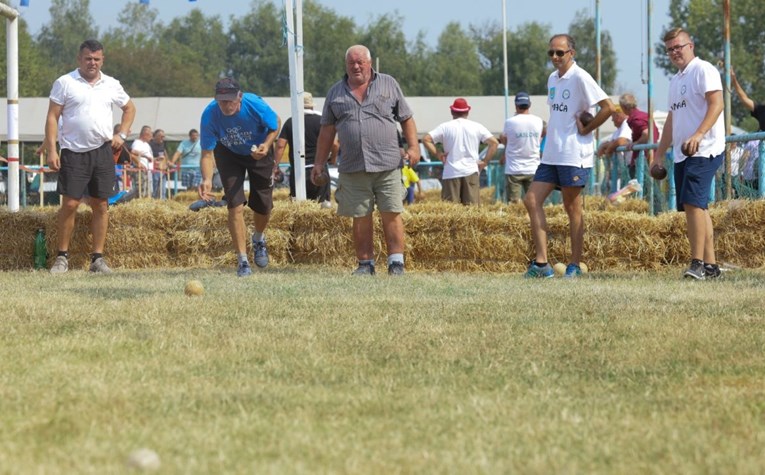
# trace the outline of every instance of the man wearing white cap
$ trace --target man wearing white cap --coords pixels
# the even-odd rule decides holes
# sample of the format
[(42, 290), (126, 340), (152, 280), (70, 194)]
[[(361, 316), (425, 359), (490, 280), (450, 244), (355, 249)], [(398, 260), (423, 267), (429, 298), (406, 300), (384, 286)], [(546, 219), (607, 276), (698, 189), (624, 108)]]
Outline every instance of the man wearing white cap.
[[(457, 98), (450, 107), (452, 120), (441, 124), (423, 137), (423, 143), (430, 154), (437, 157), (444, 165), (442, 177), (442, 200), (457, 202), (467, 205), (480, 203), (479, 189), (480, 185), (480, 172), (486, 167), (498, 148), (498, 141), (485, 126), (467, 118), (471, 108), (464, 98)], [(481, 142), (488, 145), (488, 150), (483, 161), (479, 160), (479, 150)], [(443, 152), (438, 151), (434, 145), (440, 142), (443, 146)]]

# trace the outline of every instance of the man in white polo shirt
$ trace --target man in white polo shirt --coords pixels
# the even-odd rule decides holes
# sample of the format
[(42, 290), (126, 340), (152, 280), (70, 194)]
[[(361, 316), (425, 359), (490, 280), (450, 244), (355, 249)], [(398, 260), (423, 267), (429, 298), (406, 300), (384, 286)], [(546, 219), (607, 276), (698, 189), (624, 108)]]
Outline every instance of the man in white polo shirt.
[[(46, 120), (44, 145), (47, 152), (47, 163), (52, 170), (59, 172), (58, 191), (63, 197), (57, 220), (58, 253), (50, 272), (56, 274), (68, 272), (68, 249), (74, 228), (76, 212), (81, 200), (87, 195), (93, 214), (91, 225), (92, 245), (90, 272), (103, 273), (111, 272), (103, 257), (103, 253), (108, 225), (108, 199), (113, 193), (115, 174), (113, 152), (122, 147), (135, 117), (135, 105), (117, 80), (100, 72), (104, 59), (103, 45), (95, 40), (87, 40), (81, 44), (77, 58), (78, 68), (56, 80), (52, 88)], [(121, 128), (116, 134), (113, 130), (112, 109), (115, 105), (122, 109)], [(57, 139), (61, 147), (60, 156), (56, 146)]]
[[(555, 274), (547, 259), (547, 231), (546, 218), (543, 206), (545, 200), (558, 185), (561, 190), (564, 207), (569, 219), (571, 246), (570, 261), (566, 269), (565, 277), (572, 278), (581, 275), (580, 263), (584, 238), (584, 213), (581, 192), (586, 185), (594, 162), (594, 143), (592, 132), (607, 120), (615, 108), (613, 103), (588, 73), (578, 66), (574, 60), (576, 52), (574, 39), (568, 34), (559, 34), (552, 37), (549, 43), (548, 56), (556, 69), (548, 78), (548, 103), (550, 112), (544, 153), (531, 186), (523, 201), (530, 215), (531, 231), (536, 254), (526, 273), (526, 277), (551, 277)], [(587, 125), (583, 124), (579, 117), (582, 112), (589, 112), (597, 105), (601, 109)]]
[[(450, 107), (452, 120), (441, 124), (424, 136), (422, 142), (430, 154), (437, 157), (443, 163), (442, 186), (442, 199), (467, 205), (474, 204), (480, 204), (480, 173), (488, 164), (495, 154), (499, 142), (486, 127), (479, 123), (468, 119), (469, 112), (471, 108), (464, 98), (457, 98)], [(488, 144), (488, 149), (483, 162), (479, 158), (479, 148), (481, 143)], [(443, 153), (436, 150), (435, 143), (443, 143)]]
[(681, 28), (673, 28), (666, 33), (663, 39), (668, 57), (680, 71), (670, 80), (669, 99), (669, 111), (654, 160), (661, 164), (669, 147), (673, 144), (675, 186), (677, 191), (677, 210), (685, 212), (692, 260), (689, 267), (683, 277), (700, 280), (720, 277), (720, 271), (715, 258), (713, 226), (708, 211), (708, 205), (712, 180), (723, 161), (725, 146), (725, 136), (723, 110), (722, 82), (718, 71), (712, 64), (695, 57), (694, 44), (687, 32)]

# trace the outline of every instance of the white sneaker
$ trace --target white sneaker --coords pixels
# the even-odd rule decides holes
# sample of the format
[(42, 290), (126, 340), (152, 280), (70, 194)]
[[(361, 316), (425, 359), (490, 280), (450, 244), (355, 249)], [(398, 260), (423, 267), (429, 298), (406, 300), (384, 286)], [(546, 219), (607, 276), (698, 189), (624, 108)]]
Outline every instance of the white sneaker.
[(325, 209), (329, 209), (333, 208), (332, 202), (328, 200), (324, 201), (323, 201), (320, 206)]
[(97, 259), (91, 263), (89, 268), (89, 272), (94, 273), (111, 273), (112, 271), (107, 265), (104, 259), (102, 257)]
[(50, 270), (50, 274), (60, 274), (68, 272), (68, 259), (64, 256), (57, 256)]

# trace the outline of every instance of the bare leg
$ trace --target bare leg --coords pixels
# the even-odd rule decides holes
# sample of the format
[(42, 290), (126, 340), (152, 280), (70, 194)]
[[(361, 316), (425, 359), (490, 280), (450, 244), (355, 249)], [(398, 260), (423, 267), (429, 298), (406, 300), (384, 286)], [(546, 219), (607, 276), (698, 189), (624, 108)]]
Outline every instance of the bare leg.
[(372, 214), (366, 216), (357, 218), (353, 218), (353, 239), (357, 260), (370, 260), (374, 258), (373, 235), (373, 223)]
[[(687, 224), (687, 236), (689, 240), (691, 255), (692, 259), (704, 260), (705, 254), (707, 234), (707, 221), (709, 218), (707, 211), (692, 205), (684, 204)], [(711, 229), (709, 230), (710, 236), (712, 232)], [(711, 221), (710, 219), (710, 228), (711, 228)]]
[(571, 258), (570, 262), (578, 265), (581, 261), (583, 249), (584, 231), (584, 215), (581, 194), (583, 188), (579, 187), (562, 187), (563, 203), (569, 219), (571, 246)]
[(706, 226), (705, 232), (704, 251), (704, 262), (708, 264), (716, 264), (716, 259), (714, 247), (714, 231), (712, 222), (708, 210), (704, 210)]
[(386, 212), (381, 212), (381, 218), (387, 249), (387, 254), (404, 253), (405, 245), (403, 220), (400, 213)]
[(88, 201), (93, 211), (93, 218), (91, 223), (92, 243), (93, 247), (92, 249), (93, 253), (103, 253), (107, 234), (109, 216), (108, 215), (108, 199), (94, 198), (91, 197)]
[(536, 262), (547, 262), (547, 232), (546, 217), (544, 212), (543, 205), (545, 200), (553, 190), (555, 185), (550, 183), (538, 182), (532, 182), (524, 199), (524, 204), (529, 214), (531, 228), (531, 232), (536, 254), (535, 257)]
[(269, 222), (270, 218), (270, 214), (266, 215), (260, 214), (256, 212), (254, 214), (254, 221), (255, 231), (261, 233), (265, 231)]
[(238, 254), (246, 254), (246, 228), (243, 216), (244, 205), (240, 205), (233, 208), (228, 208), (228, 226), (231, 236), (234, 249)]
[[(57, 216), (57, 231), (58, 237), (57, 241), (58, 251), (68, 251), (69, 246), (75, 223), (76, 212), (81, 201), (72, 197), (64, 195), (62, 198), (62, 203)], [(95, 243), (95, 235), (94, 237), (94, 245)]]

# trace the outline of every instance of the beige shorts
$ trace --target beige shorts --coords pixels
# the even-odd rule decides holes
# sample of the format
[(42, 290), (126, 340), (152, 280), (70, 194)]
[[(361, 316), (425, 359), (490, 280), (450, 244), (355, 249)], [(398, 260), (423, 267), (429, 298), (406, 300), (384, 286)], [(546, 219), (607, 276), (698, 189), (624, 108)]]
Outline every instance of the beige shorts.
[(460, 203), (467, 205), (480, 204), (480, 189), (479, 172), (468, 176), (448, 179), (442, 179), (442, 191), (441, 196), (443, 201), (450, 201)]
[(506, 193), (508, 201), (513, 202), (520, 201), (523, 192), (527, 192), (529, 187), (533, 181), (534, 173), (529, 175), (506, 175)]
[(394, 169), (386, 172), (368, 172), (340, 173), (335, 196), (338, 206), (337, 215), (357, 218), (367, 216), (373, 212), (376, 204), (378, 211), (400, 213), (404, 211), (403, 200), (406, 195), (406, 189), (403, 187), (401, 169)]

